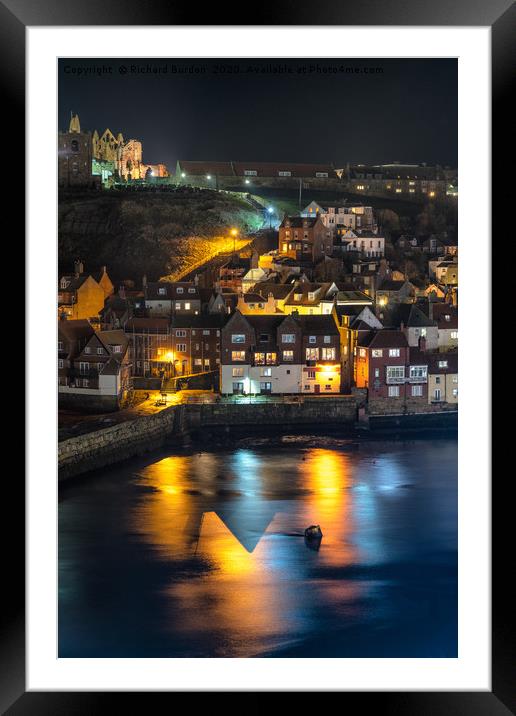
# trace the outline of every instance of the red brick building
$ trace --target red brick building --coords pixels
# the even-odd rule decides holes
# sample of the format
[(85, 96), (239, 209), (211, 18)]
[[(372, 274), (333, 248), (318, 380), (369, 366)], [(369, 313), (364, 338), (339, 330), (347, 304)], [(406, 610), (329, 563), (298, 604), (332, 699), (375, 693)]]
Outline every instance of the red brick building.
[[(428, 355), (419, 348), (410, 348), (406, 336), (401, 331), (382, 329), (359, 336), (355, 350), (355, 383), (358, 388), (368, 388), (368, 409), (370, 413), (393, 413), (416, 412), (424, 409), (428, 402)], [(421, 342), (421, 348), (424, 348), (424, 338)]]
[(279, 227), (279, 234), (278, 249), (280, 254), (301, 262), (317, 262), (325, 255), (331, 256), (333, 249), (333, 235), (331, 230), (325, 226), (320, 216), (314, 217), (286, 216)]

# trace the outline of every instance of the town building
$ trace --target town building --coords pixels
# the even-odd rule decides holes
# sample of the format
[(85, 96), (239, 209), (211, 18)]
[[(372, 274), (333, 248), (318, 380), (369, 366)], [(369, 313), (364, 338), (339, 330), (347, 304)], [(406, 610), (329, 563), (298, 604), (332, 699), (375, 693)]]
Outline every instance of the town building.
[(424, 412), (428, 401), (428, 360), (424, 351), (425, 345), (423, 337), (418, 348), (410, 348), (406, 336), (402, 331), (384, 329), (377, 331), (372, 331), (360, 336), (356, 347), (355, 364), (355, 383), (357, 388), (367, 388), (367, 409), (370, 414), (400, 414), (408, 412)]
[(309, 218), (292, 216), (285, 216), (279, 227), (278, 251), (282, 255), (303, 263), (319, 261), (325, 255), (331, 256), (333, 246), (332, 231), (325, 227), (320, 217)]
[(157, 282), (146, 282), (144, 287), (145, 303), (145, 307), (149, 316), (156, 317), (168, 317), (185, 314), (190, 315), (199, 315), (201, 311), (201, 300), (198, 286), (193, 282), (174, 282), (161, 281)]
[(123, 330), (103, 331), (91, 331), (82, 323), (76, 329), (73, 325), (76, 321), (61, 321), (58, 325), (58, 382), (59, 404), (64, 407), (74, 407), (86, 410), (98, 410), (107, 411), (119, 409), (127, 400), (132, 389), (131, 374), (131, 364), (129, 358), (127, 338)]
[(241, 256), (237, 253), (233, 253), (227, 262), (226, 262), (219, 267), (219, 275), (217, 283), (218, 288), (238, 292), (244, 290), (243, 285), (244, 277), (249, 274), (253, 267), (252, 262), (252, 258)]
[(429, 356), (428, 401), (433, 406), (458, 405), (458, 353), (437, 353)]
[(438, 347), (440, 351), (449, 351), (458, 349), (458, 311), (457, 307), (446, 303), (430, 302), (427, 307), (428, 314), (437, 323), (438, 337)]
[(90, 274), (84, 272), (84, 264), (80, 261), (76, 261), (74, 265), (74, 273), (62, 275), (59, 279), (57, 296), (58, 310), (58, 317), (74, 320), (81, 319), (97, 319), (104, 306), (106, 295), (110, 281), (104, 266), (97, 277), (102, 279), (102, 285)]
[(151, 317), (131, 317), (124, 325), (125, 333), (129, 342), (131, 363), (134, 376), (148, 378), (152, 377), (157, 378), (168, 377), (173, 373), (174, 348), (169, 318)]
[(332, 316), (299, 316), (295, 315), (257, 316), (253, 315), (243, 316), (238, 310), (229, 319), (222, 331), (221, 372), (221, 393), (226, 394), (274, 394), (297, 393), (331, 394), (341, 392), (341, 360), (340, 351), (341, 339), (337, 325)]
[(333, 308), (335, 295), (338, 293), (338, 288), (335, 283), (331, 282), (319, 283), (301, 282), (297, 282), (291, 290), (283, 304), (283, 313), (296, 313), (300, 315), (314, 315), (331, 314)]
[(399, 303), (387, 308), (382, 308), (379, 312), (379, 316), (385, 328), (394, 328), (404, 333), (410, 347), (416, 347), (420, 344), (420, 339), (424, 337), (427, 350), (437, 350), (439, 342), (439, 334), (437, 322), (431, 318), (424, 310), (416, 304)]
[(414, 286), (407, 280), (396, 280), (386, 279), (377, 287), (375, 299), (377, 307), (382, 308), (395, 303), (410, 303), (414, 302), (415, 292)]
[(350, 204), (347, 202), (336, 202), (332, 204), (321, 204), (315, 201), (311, 201), (299, 214), (303, 217), (311, 217), (319, 215), (326, 227), (335, 230), (342, 229), (363, 230), (376, 232), (378, 228), (372, 207), (359, 204)]
[(383, 257), (385, 253), (385, 238), (373, 232), (346, 229), (336, 233), (333, 242), (333, 252), (337, 254), (348, 252), (357, 252), (367, 257)]

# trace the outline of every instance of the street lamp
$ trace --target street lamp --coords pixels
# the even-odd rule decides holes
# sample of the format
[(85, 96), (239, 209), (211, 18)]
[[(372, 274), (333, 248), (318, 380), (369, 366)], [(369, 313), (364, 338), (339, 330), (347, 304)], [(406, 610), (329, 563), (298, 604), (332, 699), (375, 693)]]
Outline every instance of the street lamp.
[(239, 233), (237, 228), (232, 228), (234, 229), (231, 229), (230, 233), (233, 237), (233, 251), (235, 254), (236, 250), (236, 237), (238, 236), (238, 232)]
[(269, 227), (271, 230), (272, 226), (272, 215), (274, 212), (274, 211), (273, 207), (269, 207), (268, 206), (267, 211), (269, 215)]

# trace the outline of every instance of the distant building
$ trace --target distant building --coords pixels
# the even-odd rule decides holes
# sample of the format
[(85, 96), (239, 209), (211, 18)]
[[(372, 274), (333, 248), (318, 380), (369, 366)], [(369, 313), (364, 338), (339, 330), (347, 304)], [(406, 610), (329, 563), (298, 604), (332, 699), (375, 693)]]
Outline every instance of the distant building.
[(72, 115), (70, 121), (68, 132), (58, 132), (58, 184), (60, 188), (68, 189), (89, 188), (100, 188), (100, 177), (94, 176), (92, 172), (92, 138), (90, 133), (81, 131), (78, 114)]
[(354, 165), (341, 169), (336, 170), (337, 174), (345, 183), (348, 190), (356, 194), (388, 196), (407, 199), (424, 197), (430, 199), (445, 199), (457, 175), (457, 170), (435, 166), (411, 164), (392, 163), (379, 165)]
[(298, 186), (300, 181), (306, 188), (332, 186), (338, 187), (341, 183), (330, 163), (256, 162), (248, 162), (232, 161), (227, 162), (211, 161), (196, 161), (178, 160), (176, 167), (175, 178), (177, 182), (190, 185), (218, 188), (233, 188), (243, 190), (249, 190), (254, 186), (267, 186), (290, 187)]

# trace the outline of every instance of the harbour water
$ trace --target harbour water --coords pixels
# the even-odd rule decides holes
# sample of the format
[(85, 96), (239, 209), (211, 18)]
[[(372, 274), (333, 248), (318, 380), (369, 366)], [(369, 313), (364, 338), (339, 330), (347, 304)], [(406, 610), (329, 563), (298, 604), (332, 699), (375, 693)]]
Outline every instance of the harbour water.
[[(352, 441), (314, 436), (292, 436), (273, 443), (252, 438), (227, 449), (197, 449), (171, 454), (162, 452), (97, 472), (61, 488), (59, 510), (59, 657), (452, 657), (457, 656), (457, 439), (371, 440)], [(304, 528), (319, 523), (324, 535), (319, 545), (304, 542)]]

